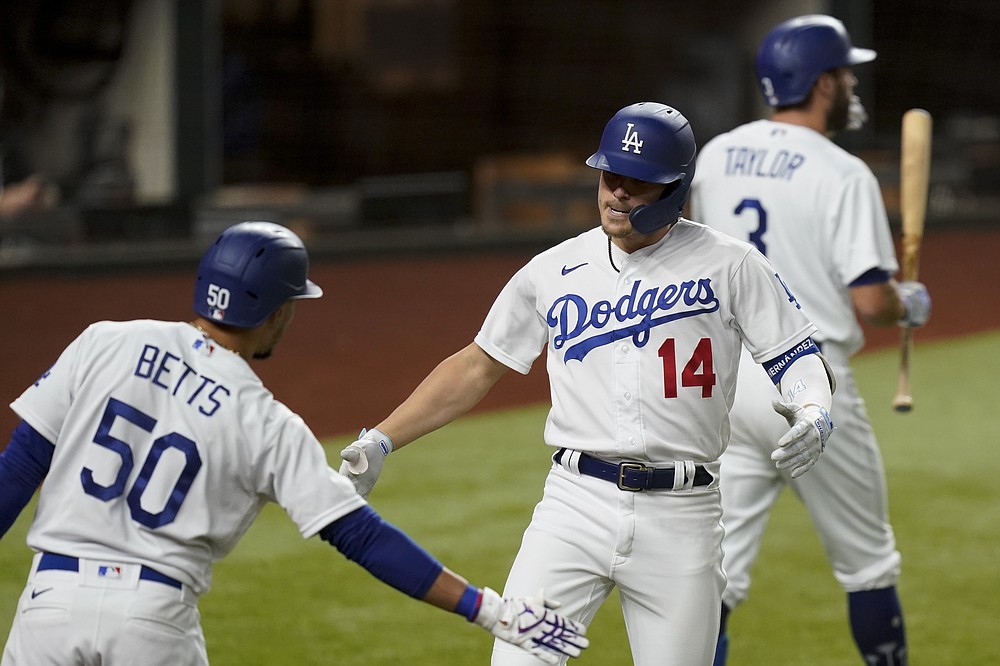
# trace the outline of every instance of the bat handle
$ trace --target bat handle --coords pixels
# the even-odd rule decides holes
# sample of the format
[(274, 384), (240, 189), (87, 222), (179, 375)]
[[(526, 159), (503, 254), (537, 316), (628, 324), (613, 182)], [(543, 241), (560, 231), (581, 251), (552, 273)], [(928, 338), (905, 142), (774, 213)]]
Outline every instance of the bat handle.
[(906, 326), (901, 329), (900, 362), (897, 391), (893, 401), (893, 409), (898, 412), (908, 412), (914, 407), (910, 389), (909, 381), (913, 331), (911, 327)]

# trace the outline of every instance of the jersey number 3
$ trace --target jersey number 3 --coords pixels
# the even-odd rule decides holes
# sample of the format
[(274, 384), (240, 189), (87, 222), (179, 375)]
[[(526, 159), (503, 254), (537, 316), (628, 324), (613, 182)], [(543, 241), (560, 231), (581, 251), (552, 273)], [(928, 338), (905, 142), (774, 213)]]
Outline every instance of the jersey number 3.
[[(701, 338), (680, 373), (680, 385), (686, 387), (700, 387), (702, 391), (702, 398), (712, 398), (713, 386), (718, 382), (714, 370), (712, 346), (710, 338)], [(658, 355), (662, 360), (664, 380), (664, 398), (678, 398), (678, 380), (675, 338), (667, 338), (659, 348)]]
[[(126, 498), (132, 518), (137, 522), (149, 528), (154, 529), (173, 522), (202, 464), (195, 442), (173, 431), (155, 439)], [(126, 494), (126, 484), (134, 467), (133, 449), (129, 444), (113, 436), (111, 430), (116, 418), (122, 418), (142, 430), (151, 433), (158, 421), (135, 407), (110, 397), (93, 442), (112, 451), (121, 458), (121, 464), (111, 485), (102, 485), (95, 480), (93, 470), (85, 467), (81, 473), (82, 487), (87, 494), (106, 502)], [(170, 449), (175, 449), (183, 455), (185, 463), (179, 474), (164, 506), (160, 511), (153, 513), (142, 507), (141, 498), (163, 454)]]
[(762, 254), (767, 255), (766, 246), (764, 242), (763, 237), (767, 230), (767, 213), (759, 200), (752, 198), (748, 198), (740, 201), (733, 213), (738, 217), (748, 210), (757, 212), (757, 227), (749, 234), (748, 238), (749, 242), (755, 245)]

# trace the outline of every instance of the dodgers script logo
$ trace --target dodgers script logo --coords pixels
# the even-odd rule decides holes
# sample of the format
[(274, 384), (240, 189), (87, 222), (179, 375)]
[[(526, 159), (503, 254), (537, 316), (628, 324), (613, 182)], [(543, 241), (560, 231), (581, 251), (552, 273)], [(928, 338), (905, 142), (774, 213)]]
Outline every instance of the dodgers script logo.
[[(714, 313), (721, 306), (711, 284), (711, 277), (641, 290), (642, 280), (635, 281), (631, 292), (613, 304), (607, 300), (598, 301), (592, 306), (579, 294), (567, 294), (556, 299), (546, 315), (546, 323), (554, 331), (553, 346), (557, 351), (565, 346), (564, 360), (582, 360), (592, 350), (630, 336), (637, 347), (644, 347), (649, 340), (651, 329), (680, 319)], [(618, 328), (584, 337), (588, 331), (600, 331), (615, 323), (624, 325)], [(573, 344), (566, 346), (579, 338), (583, 338)]]

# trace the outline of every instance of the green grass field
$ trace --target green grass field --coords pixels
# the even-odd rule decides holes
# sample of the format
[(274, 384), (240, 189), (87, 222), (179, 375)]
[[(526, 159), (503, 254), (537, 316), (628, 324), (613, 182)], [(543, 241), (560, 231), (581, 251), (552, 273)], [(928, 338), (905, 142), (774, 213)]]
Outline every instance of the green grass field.
[[(856, 360), (857, 377), (882, 444), (889, 481), (892, 517), (904, 563), (901, 587), (913, 664), (1000, 664), (1000, 579), (998, 529), (1000, 521), (1000, 456), (992, 416), (1000, 389), (1000, 333), (917, 346), (913, 382), (915, 410), (904, 417), (891, 412), (897, 357), (892, 350), (865, 355)], [(303, 541), (282, 511), (270, 506), (233, 554), (216, 566), (213, 588), (200, 602), (212, 665), (310, 664), (439, 666), (489, 663), (491, 638), (458, 617), (421, 604), (381, 584), (318, 539)], [(536, 407), (463, 419), (392, 456), (371, 500), (374, 507), (439, 557), (446, 565), (479, 583), (500, 589), (546, 474), (548, 452), (540, 440), (545, 408)], [(749, 666), (823, 666), (859, 664), (847, 627), (844, 595), (834, 581), (803, 509), (785, 492), (771, 519), (749, 599), (732, 618), (730, 664)], [(2, 542), (0, 549), (0, 626), (8, 628), (30, 559), (23, 537), (31, 514), (30, 507)], [(617, 601), (613, 596), (589, 629), (593, 647), (575, 664), (605, 666), (631, 665)], [(329, 441), (331, 460), (350, 436)]]

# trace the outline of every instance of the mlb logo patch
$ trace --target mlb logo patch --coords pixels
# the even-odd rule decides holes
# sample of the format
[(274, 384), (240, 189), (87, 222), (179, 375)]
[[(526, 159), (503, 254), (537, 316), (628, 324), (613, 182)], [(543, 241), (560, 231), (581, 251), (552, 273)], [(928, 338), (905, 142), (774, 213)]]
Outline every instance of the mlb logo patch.
[(192, 347), (203, 355), (206, 356), (211, 356), (215, 350), (215, 345), (211, 343), (204, 338), (200, 338), (194, 342)]
[(114, 580), (120, 580), (122, 575), (122, 571), (120, 566), (106, 565), (98, 565), (97, 572), (98, 578)]

